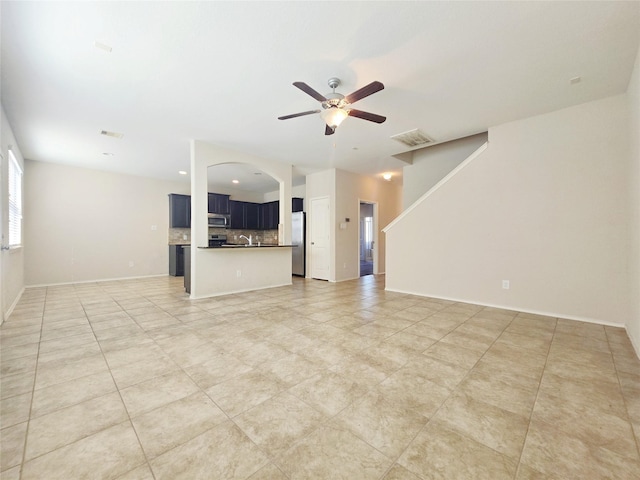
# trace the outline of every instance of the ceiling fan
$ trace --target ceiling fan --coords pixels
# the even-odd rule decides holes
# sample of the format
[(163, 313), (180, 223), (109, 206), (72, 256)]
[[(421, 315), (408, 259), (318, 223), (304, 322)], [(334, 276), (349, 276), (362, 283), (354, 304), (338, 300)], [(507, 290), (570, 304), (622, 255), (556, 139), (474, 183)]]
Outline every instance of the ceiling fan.
[(346, 96), (335, 92), (335, 88), (340, 85), (340, 79), (333, 77), (328, 80), (329, 87), (334, 91), (324, 96), (303, 82), (294, 82), (293, 85), (317, 100), (321, 102), (322, 110), (319, 109), (278, 117), (279, 121), (312, 114), (320, 113), (326, 124), (325, 131), (325, 135), (332, 135), (343, 120), (348, 116), (354, 117), (377, 123), (383, 123), (387, 117), (351, 108), (349, 108), (351, 104), (383, 89), (384, 85), (381, 82), (375, 81)]

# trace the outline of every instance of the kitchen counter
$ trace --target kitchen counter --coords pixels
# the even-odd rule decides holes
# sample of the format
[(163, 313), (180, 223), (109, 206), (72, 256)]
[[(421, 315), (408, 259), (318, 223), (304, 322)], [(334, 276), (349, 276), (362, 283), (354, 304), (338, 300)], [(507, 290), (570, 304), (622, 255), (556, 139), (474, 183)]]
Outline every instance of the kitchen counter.
[(191, 298), (195, 299), (288, 285), (292, 283), (292, 245), (256, 245), (232, 244), (218, 247), (199, 247), (191, 252)]
[(213, 247), (197, 247), (203, 249), (238, 249), (245, 248), (249, 249), (256, 248), (286, 248), (297, 247), (294, 245), (277, 245), (263, 244), (259, 245), (237, 244), (224, 244), (224, 245)]

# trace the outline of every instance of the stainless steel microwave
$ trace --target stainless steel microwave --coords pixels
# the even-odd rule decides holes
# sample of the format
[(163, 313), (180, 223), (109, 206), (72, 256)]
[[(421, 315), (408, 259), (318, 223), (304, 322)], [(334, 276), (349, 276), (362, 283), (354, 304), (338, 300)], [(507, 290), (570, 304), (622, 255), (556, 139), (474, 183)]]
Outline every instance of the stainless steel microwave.
[(208, 213), (208, 226), (218, 228), (229, 228), (230, 224), (230, 215), (224, 214), (218, 214)]

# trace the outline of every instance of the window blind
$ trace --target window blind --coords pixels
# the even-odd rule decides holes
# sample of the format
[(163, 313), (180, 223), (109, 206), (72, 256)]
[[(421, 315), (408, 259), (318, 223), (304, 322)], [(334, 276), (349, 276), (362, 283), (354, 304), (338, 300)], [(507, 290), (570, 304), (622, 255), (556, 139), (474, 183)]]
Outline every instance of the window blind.
[(9, 220), (9, 246), (17, 246), (21, 245), (22, 237), (22, 177), (23, 173), (17, 160), (12, 151), (9, 148), (8, 182), (9, 210), (8, 214)]

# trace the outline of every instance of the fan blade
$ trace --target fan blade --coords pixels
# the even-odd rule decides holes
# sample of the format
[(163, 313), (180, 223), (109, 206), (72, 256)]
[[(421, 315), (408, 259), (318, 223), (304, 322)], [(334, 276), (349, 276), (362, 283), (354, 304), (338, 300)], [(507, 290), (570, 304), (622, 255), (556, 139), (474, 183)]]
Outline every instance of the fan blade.
[(331, 135), (335, 133), (335, 129), (332, 128), (327, 125), (325, 127), (325, 135)]
[(311, 111), (308, 111), (289, 115), (278, 117), (279, 120), (284, 120), (312, 114), (315, 114), (320, 112), (320, 110), (315, 110)]
[(357, 101), (381, 90), (384, 89), (384, 85), (378, 81), (374, 81), (368, 85), (356, 91), (345, 97), (346, 101), (351, 104)]
[(375, 114), (354, 109), (350, 109), (348, 112), (349, 116), (355, 117), (381, 124), (386, 121), (386, 117)]
[(317, 100), (321, 102), (328, 100), (322, 95), (303, 82), (295, 82), (292, 84)]

